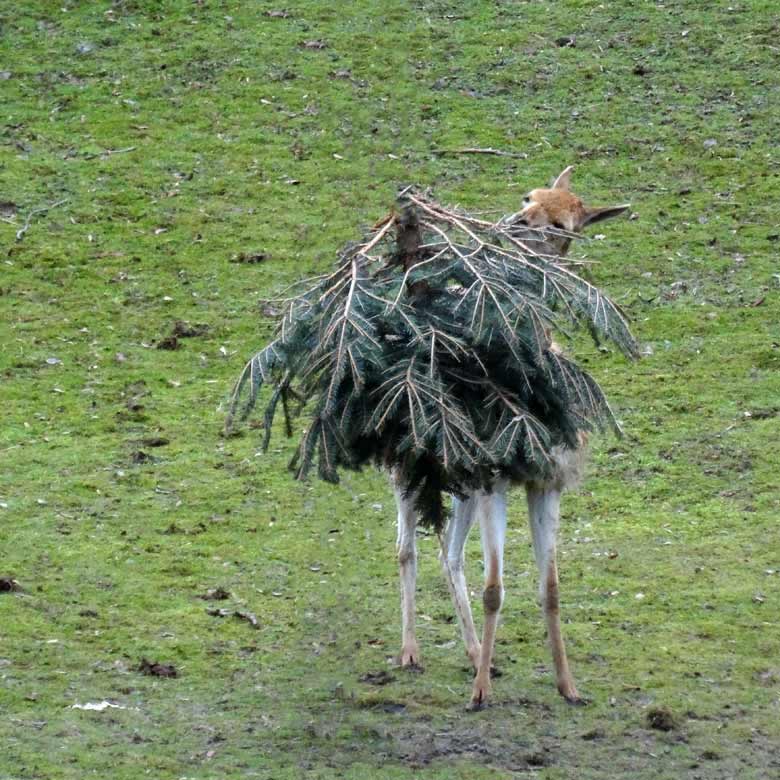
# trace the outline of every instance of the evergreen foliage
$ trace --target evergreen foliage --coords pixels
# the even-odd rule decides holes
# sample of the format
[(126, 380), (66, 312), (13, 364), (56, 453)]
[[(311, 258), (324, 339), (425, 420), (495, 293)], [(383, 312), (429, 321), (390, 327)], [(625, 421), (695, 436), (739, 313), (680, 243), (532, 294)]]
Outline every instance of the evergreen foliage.
[(439, 528), (443, 521), (442, 492), (460, 493), (489, 486), (499, 475), (520, 481), (548, 479), (554, 468), (554, 447), (577, 448), (579, 432), (615, 423), (607, 401), (594, 378), (552, 346), (551, 334), (568, 326), (586, 326), (595, 338), (611, 339), (628, 357), (636, 354), (635, 342), (618, 307), (553, 254), (548, 231), (531, 231), (507, 218), (495, 224), (440, 206), (427, 195), (408, 187), (399, 196), (398, 211), (389, 215), (360, 242), (343, 248), (334, 272), (309, 282), (305, 290), (289, 301), (276, 338), (249, 361), (234, 387), (227, 427), (250, 414), (264, 385), (272, 388), (264, 416), (264, 448), (269, 444), (273, 419), (281, 402), (289, 436), (292, 418), (305, 412), (311, 417), (290, 466), (301, 479), (316, 465), (320, 478), (337, 483), (340, 468), (359, 469), (369, 463), (396, 470), (405, 488), (415, 494), (422, 521)]

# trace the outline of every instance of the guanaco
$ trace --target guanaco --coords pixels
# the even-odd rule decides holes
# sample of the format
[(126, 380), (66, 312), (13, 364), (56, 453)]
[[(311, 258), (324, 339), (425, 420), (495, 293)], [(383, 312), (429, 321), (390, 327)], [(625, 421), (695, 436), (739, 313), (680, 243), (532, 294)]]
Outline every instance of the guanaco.
[[(504, 599), (502, 574), (505, 537), (508, 481), (495, 482), (492, 489), (453, 499), (452, 513), (440, 538), (440, 559), (452, 598), (467, 654), (476, 672), (469, 707), (475, 710), (484, 706), (491, 692), (490, 672), (499, 615)], [(556, 556), (556, 542), (562, 493), (578, 481), (587, 446), (586, 437), (582, 434), (578, 448), (557, 447), (553, 453), (556, 468), (554, 476), (546, 481), (525, 484), (533, 548), (540, 575), (539, 594), (552, 653), (558, 691), (569, 703), (583, 703), (568, 664), (559, 612), (559, 583)], [(627, 204), (609, 207), (589, 207), (569, 189), (573, 166), (568, 166), (555, 180), (551, 187), (531, 190), (524, 198), (522, 209), (510, 218), (518, 226), (543, 233), (547, 252), (561, 258), (568, 252), (572, 237), (595, 223), (620, 215), (629, 208)], [(415, 534), (417, 519), (412, 496), (406, 495), (401, 484), (392, 480), (398, 511), (397, 551), (400, 569), (402, 613), (402, 642), (400, 661), (401, 666), (419, 665), (420, 655), (415, 630), (415, 588), (417, 565)], [(484, 560), (484, 586), (483, 593), (484, 623), (481, 642), (476, 632), (469, 600), (464, 570), (464, 548), (470, 529), (479, 520)]]

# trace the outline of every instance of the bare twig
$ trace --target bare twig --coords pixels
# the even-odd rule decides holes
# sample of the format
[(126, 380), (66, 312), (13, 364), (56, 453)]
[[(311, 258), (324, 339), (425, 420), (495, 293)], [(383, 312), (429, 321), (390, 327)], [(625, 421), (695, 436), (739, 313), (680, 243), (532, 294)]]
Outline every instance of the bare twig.
[(47, 212), (69, 201), (69, 199), (65, 198), (50, 205), (36, 209), (35, 209), (29, 213), (22, 228), (16, 232), (16, 241), (21, 241), (29, 228), (33, 217), (38, 214)]
[(92, 159), (109, 157), (118, 154), (125, 153), (134, 151), (138, 148), (135, 146), (119, 149), (105, 149), (103, 152), (84, 155), (83, 159), (88, 160), (92, 160)]
[(450, 149), (432, 149), (433, 154), (441, 155), (482, 154), (514, 158), (525, 159), (529, 156), (525, 153), (510, 152), (492, 148), (488, 148), (466, 147), (468, 148)]

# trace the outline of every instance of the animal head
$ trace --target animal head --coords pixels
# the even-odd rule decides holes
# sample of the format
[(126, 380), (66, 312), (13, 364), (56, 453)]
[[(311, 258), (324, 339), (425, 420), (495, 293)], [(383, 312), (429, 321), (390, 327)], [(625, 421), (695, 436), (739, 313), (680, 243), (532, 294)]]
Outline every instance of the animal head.
[(549, 189), (538, 188), (529, 192), (523, 199), (523, 206), (514, 223), (534, 229), (552, 229), (561, 231), (561, 235), (548, 234), (547, 242), (557, 254), (564, 255), (568, 250), (572, 237), (563, 234), (579, 234), (587, 227), (602, 220), (617, 216), (629, 208), (629, 204), (609, 207), (594, 207), (586, 206), (581, 199), (570, 191), (570, 182), (573, 166), (568, 166), (555, 180)]

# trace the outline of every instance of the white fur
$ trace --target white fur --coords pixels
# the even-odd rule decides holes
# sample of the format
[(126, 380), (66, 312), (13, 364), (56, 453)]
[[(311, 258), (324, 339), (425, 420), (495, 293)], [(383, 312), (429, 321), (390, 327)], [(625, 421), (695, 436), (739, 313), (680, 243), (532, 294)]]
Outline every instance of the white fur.
[(477, 497), (473, 495), (465, 499), (453, 498), (452, 516), (440, 540), (441, 546), (440, 558), (450, 592), (466, 650), (476, 668), (480, 652), (480, 644), (476, 631), (471, 610), (465, 575), (465, 563), (464, 548), (469, 532), (477, 517)]
[[(499, 614), (504, 598), (503, 577), (503, 560), (507, 520), (507, 480), (495, 483), (492, 492), (479, 491), (461, 498), (454, 497), (452, 513), (440, 538), (440, 558), (467, 653), (477, 671), (472, 694), (472, 706), (481, 707), (490, 692), (490, 668)], [(579, 699), (569, 670), (558, 617), (556, 550), (560, 502), (563, 490), (579, 480), (582, 470), (584, 441), (577, 450), (559, 447), (553, 451), (557, 470), (548, 482), (525, 484), (530, 528), (536, 562), (539, 570), (539, 594), (548, 628), (559, 689), (570, 701)], [(417, 564), (415, 533), (418, 519), (413, 506), (414, 496), (406, 497), (397, 476), (393, 474), (392, 481), (398, 512), (398, 529), (397, 546), (400, 570), (402, 617), (402, 647), (400, 660), (403, 665), (419, 665), (420, 657), (415, 630), (415, 595)], [(482, 642), (478, 637), (473, 618), (465, 576), (465, 546), (470, 530), (479, 521), (484, 560), (486, 605)]]
[(545, 599), (547, 590), (547, 572), (555, 553), (557, 535), (559, 524), (559, 508), (561, 496), (560, 490), (528, 485), (526, 491), (529, 514), (529, 522), (532, 538), (535, 557), (540, 575), (539, 590), (543, 604)]
[(419, 652), (415, 628), (415, 597), (417, 566), (416, 531), (417, 519), (411, 500), (405, 498), (401, 488), (394, 480), (393, 484), (395, 497), (398, 509), (397, 549), (400, 571), (402, 626), (402, 638), (401, 663), (405, 665), (419, 664)]

